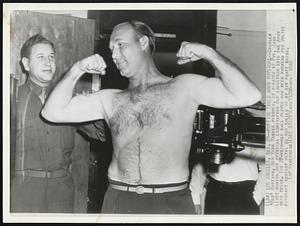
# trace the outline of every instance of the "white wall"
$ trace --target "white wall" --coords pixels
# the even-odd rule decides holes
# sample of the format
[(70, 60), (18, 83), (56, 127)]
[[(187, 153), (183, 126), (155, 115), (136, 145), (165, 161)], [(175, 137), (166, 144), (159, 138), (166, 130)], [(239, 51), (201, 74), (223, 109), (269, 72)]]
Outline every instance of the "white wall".
[(245, 30), (262, 31), (266, 32), (266, 11), (264, 10), (219, 10), (217, 14), (217, 25), (220, 26), (228, 26), (232, 29), (239, 30)]
[(217, 34), (217, 50), (239, 66), (249, 77), (261, 91), (263, 96), (262, 101), (265, 102), (265, 70), (266, 48), (266, 12), (261, 10), (249, 11), (246, 10), (242, 11), (236, 11), (229, 10), (225, 11), (218, 11), (217, 16), (217, 27), (218, 25), (217, 33), (231, 33), (232, 36)]
[(87, 10), (68, 10), (70, 11), (66, 10), (34, 10), (32, 11), (38, 12), (52, 14), (62, 14), (75, 17), (83, 18), (87, 18)]

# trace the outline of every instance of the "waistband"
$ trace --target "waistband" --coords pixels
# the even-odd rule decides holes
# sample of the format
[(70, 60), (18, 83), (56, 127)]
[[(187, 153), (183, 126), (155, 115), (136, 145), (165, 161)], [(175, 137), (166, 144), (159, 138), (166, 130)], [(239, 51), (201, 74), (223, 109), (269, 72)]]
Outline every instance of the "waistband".
[(212, 183), (224, 186), (245, 186), (243, 185), (249, 186), (249, 184), (252, 185), (252, 184), (255, 185), (256, 181), (251, 180), (247, 180), (243, 181), (233, 182), (219, 181), (208, 175), (207, 177), (208, 181), (208, 183)]
[(25, 176), (41, 178), (57, 178), (67, 176), (69, 172), (68, 168), (62, 168), (57, 170), (51, 171), (33, 170), (30, 169), (26, 170), (21, 170), (15, 171), (15, 174)]
[(170, 184), (162, 184), (148, 185), (150, 184), (144, 185), (133, 185), (120, 182), (116, 182), (111, 180), (109, 180), (109, 184), (111, 188), (122, 191), (133, 192), (137, 193), (138, 194), (150, 193), (155, 194), (160, 193), (173, 192), (182, 190), (188, 187), (188, 184), (185, 180), (185, 182)]

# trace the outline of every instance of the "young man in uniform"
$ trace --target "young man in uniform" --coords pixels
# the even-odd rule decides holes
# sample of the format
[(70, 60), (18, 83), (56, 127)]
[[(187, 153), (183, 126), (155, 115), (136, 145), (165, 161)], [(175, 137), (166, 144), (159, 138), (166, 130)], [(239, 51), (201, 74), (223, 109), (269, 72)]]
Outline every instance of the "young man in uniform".
[(41, 117), (40, 112), (49, 93), (50, 85), (56, 71), (55, 49), (53, 43), (39, 34), (36, 34), (28, 39), (23, 45), (21, 52), (21, 62), (28, 76), (26, 83), (18, 88), (17, 103), (17, 122), (16, 135), (15, 168), (11, 180), (11, 212), (57, 213), (69, 213), (73, 212), (74, 193), (73, 180), (69, 168), (71, 161), (70, 157), (74, 147), (74, 128), (67, 126), (59, 125), (47, 122)]

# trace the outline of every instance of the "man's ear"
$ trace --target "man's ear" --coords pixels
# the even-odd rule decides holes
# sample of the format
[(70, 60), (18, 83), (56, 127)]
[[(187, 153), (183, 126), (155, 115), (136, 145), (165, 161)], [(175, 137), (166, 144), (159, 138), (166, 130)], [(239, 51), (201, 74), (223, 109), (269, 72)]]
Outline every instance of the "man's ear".
[(140, 38), (139, 39), (140, 44), (143, 50), (146, 50), (149, 45), (149, 38), (148, 37), (144, 35), (145, 36), (143, 36)]
[(22, 61), (23, 66), (26, 71), (29, 71), (29, 59), (25, 57), (22, 57), (21, 61)]

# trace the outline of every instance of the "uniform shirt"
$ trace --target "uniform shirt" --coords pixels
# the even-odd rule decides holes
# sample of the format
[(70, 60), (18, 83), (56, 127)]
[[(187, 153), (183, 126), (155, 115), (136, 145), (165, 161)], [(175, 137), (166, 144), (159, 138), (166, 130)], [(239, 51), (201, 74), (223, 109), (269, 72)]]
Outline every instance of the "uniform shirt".
[[(28, 79), (27, 83), (19, 87), (17, 102), (17, 120), (16, 143), (16, 149), (15, 170), (27, 170), (25, 169), (51, 171), (66, 167), (71, 163), (70, 156), (74, 146), (74, 129), (69, 126), (59, 124), (59, 125), (48, 122), (41, 117), (40, 113), (43, 104), (42, 102), (44, 98), (42, 88), (37, 85)], [(46, 90), (46, 94), (50, 90)]]
[(81, 131), (89, 137), (93, 139), (99, 140), (102, 142), (106, 142), (107, 139), (106, 138), (104, 122), (103, 120), (95, 120), (97, 121), (92, 121), (83, 123), (77, 126), (77, 130)]

